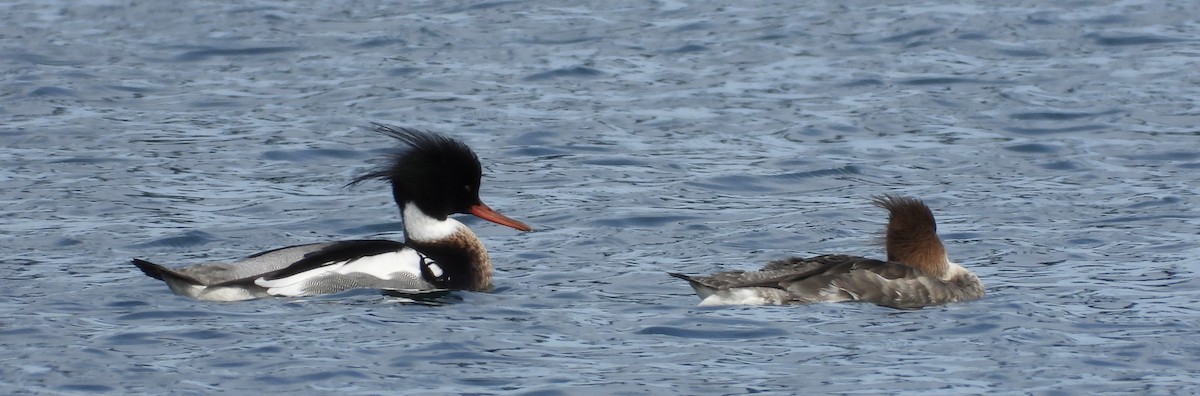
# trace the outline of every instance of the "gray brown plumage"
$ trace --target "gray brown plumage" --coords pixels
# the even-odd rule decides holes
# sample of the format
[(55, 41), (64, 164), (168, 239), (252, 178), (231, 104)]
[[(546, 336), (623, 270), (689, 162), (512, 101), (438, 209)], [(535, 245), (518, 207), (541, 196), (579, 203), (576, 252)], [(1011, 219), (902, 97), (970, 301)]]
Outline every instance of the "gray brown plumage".
[(820, 302), (861, 301), (901, 309), (911, 309), (951, 302), (979, 299), (984, 295), (983, 285), (977, 276), (949, 259), (936, 232), (936, 223), (931, 210), (919, 199), (890, 195), (873, 198), (873, 204), (889, 211), (889, 219), (885, 234), (888, 261), (884, 261), (848, 255), (825, 255), (808, 258), (795, 257), (771, 262), (759, 271), (733, 271), (704, 276), (692, 276), (676, 273), (669, 274), (687, 281), (702, 299), (701, 305), (802, 304)]

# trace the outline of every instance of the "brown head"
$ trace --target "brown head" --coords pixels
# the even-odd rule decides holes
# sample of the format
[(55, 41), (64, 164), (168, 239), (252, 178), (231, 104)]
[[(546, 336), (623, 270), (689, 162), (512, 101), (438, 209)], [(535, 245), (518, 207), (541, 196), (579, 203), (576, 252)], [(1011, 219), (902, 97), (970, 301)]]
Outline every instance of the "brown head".
[(872, 201), (877, 206), (889, 210), (889, 221), (886, 229), (885, 240), (888, 261), (898, 262), (920, 270), (931, 276), (939, 278), (943, 277), (949, 269), (949, 262), (943, 245), (936, 232), (936, 224), (933, 212), (919, 199), (888, 194), (875, 197)]

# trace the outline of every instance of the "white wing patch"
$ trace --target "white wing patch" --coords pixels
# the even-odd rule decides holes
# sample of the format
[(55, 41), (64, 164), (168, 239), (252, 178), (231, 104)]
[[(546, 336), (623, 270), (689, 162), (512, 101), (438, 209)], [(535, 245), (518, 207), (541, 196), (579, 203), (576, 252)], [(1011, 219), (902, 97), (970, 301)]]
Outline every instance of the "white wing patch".
[(835, 283), (832, 283), (820, 289), (817, 294), (821, 299), (818, 301), (831, 302), (838, 302), (848, 300), (843, 295), (843, 293), (847, 294), (853, 299), (857, 299), (861, 298), (851, 290), (844, 289)]
[(718, 290), (704, 298), (699, 304), (699, 306), (740, 305), (766, 305), (770, 304), (779, 305), (783, 304), (788, 296), (786, 291), (771, 288), (757, 287), (744, 287)]
[(444, 274), (444, 272), (440, 266), (435, 262), (430, 259), (426, 258), (425, 263), (431, 275), (436, 278), (441, 278)]
[(420, 263), (421, 257), (415, 250), (407, 248), (399, 251), (384, 253), (336, 263), (320, 267), (283, 278), (268, 280), (261, 278), (255, 280), (255, 284), (268, 289), (267, 294), (279, 296), (301, 296), (306, 295), (305, 288), (310, 282), (326, 277), (338, 277), (353, 273), (359, 273), (385, 280), (389, 280), (406, 274), (420, 279), (421, 275)]

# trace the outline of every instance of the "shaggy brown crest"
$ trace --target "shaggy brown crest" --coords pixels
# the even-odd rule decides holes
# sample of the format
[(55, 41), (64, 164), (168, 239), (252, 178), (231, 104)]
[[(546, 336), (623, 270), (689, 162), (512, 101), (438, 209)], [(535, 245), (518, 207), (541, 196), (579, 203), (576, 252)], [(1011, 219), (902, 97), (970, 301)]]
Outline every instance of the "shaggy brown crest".
[(933, 277), (942, 278), (948, 269), (947, 255), (943, 245), (937, 234), (935, 218), (930, 208), (918, 199), (892, 195), (882, 195), (871, 200), (876, 206), (889, 210), (889, 221), (885, 232), (887, 259), (893, 262), (899, 262), (920, 270)]

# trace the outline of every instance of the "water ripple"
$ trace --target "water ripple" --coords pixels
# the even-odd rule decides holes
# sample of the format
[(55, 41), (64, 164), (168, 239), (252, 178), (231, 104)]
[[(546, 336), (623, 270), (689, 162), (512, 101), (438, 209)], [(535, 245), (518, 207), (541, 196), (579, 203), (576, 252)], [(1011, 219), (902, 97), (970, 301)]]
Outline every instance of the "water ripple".
[(575, 67), (558, 69), (537, 73), (525, 77), (521, 80), (528, 81), (538, 81), (565, 78), (588, 78), (602, 76), (604, 73), (598, 70), (589, 67), (579, 66)]
[(220, 49), (216, 48), (190, 51), (181, 54), (175, 57), (175, 61), (186, 62), (190, 62), (207, 60), (214, 57), (237, 57), (266, 55), (298, 51), (299, 47), (250, 47), (246, 48)]
[(636, 334), (664, 335), (683, 338), (717, 340), (742, 340), (760, 338), (767, 338), (785, 336), (787, 332), (774, 328), (746, 329), (729, 329), (709, 330), (664, 326), (652, 326), (641, 329)]
[[(401, 9), (364, 2), (246, 2), (223, 8), (200, 2), (15, 2), (0, 15), (0, 60), (6, 64), (0, 99), (0, 236), (5, 242), (0, 349), (0, 394), (153, 393), (436, 394), (742, 394), (746, 393), (1187, 394), (1200, 387), (1199, 295), (1196, 172), (1200, 167), (1194, 45), (1200, 38), (1186, 2), (1092, 2), (1029, 8), (984, 2), (884, 3), (852, 8), (835, 2), (632, 2), (596, 7), (542, 1), (412, 2)], [(482, 238), (495, 268), (491, 293), (454, 292), (423, 302), (364, 289), (326, 296), (221, 303), (187, 300), (127, 264), (133, 256), (175, 265), (235, 258), (282, 246), (341, 239), (403, 237), (385, 184), (346, 190), (343, 184), (391, 152), (390, 143), (363, 129), (375, 121), (445, 132), (470, 144), (482, 160), (484, 202), (536, 228), (524, 234), (465, 215), (454, 215)], [(887, 257), (877, 240), (887, 217), (867, 199), (881, 193), (913, 195), (931, 204), (950, 257), (979, 274), (989, 291), (983, 300), (907, 312), (863, 304), (702, 308), (690, 287), (664, 274), (754, 268), (779, 257), (837, 252)]]

